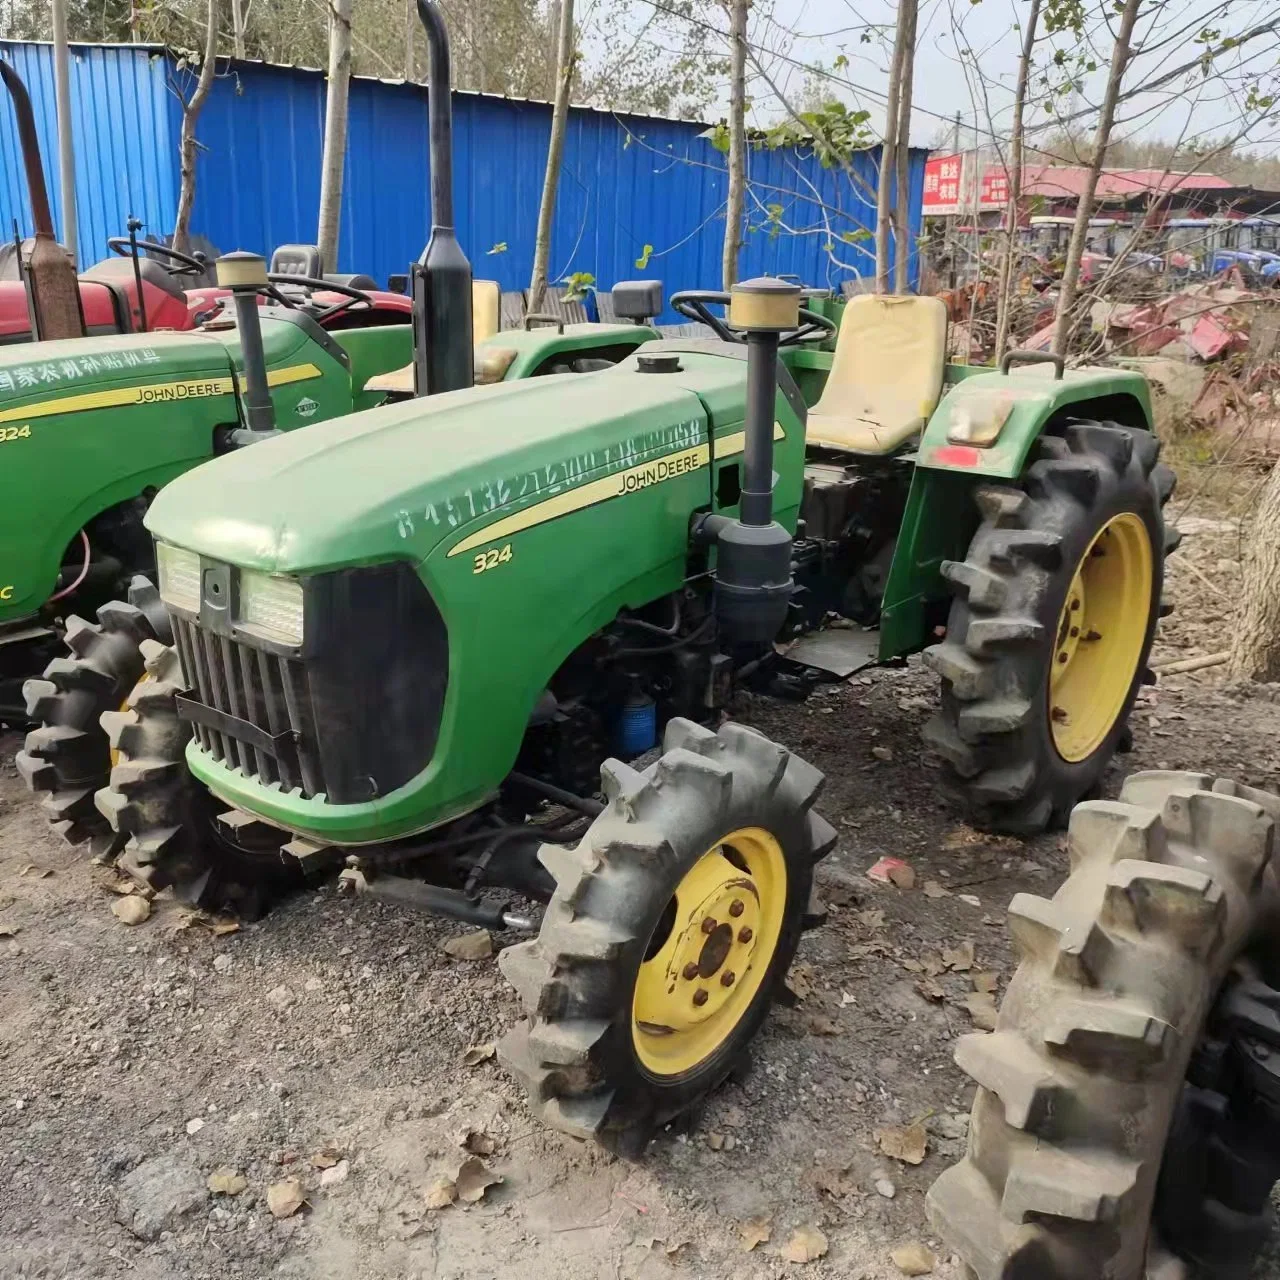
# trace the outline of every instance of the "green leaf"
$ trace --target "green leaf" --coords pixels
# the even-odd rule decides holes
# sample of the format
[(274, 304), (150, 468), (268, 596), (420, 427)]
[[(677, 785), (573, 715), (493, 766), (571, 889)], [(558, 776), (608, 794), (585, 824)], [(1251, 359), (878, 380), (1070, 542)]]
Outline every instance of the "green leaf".
[(487, 255), (494, 255), (504, 253), (508, 250), (508, 242), (496, 242), (487, 252)]
[(653, 244), (645, 243), (641, 254), (635, 261), (635, 265), (637, 269), (642, 270), (646, 269), (654, 249)]
[(841, 232), (839, 239), (846, 243), (855, 244), (869, 241), (873, 239), (873, 233), (869, 230), (865, 228), (859, 228), (851, 231)]
[(833, 69), (840, 70), (847, 68), (850, 63), (846, 55), (840, 54), (833, 60)]
[(595, 278), (593, 274), (586, 272), (574, 272), (559, 282), (566, 288), (561, 300), (566, 303), (580, 301), (589, 291), (595, 283)]

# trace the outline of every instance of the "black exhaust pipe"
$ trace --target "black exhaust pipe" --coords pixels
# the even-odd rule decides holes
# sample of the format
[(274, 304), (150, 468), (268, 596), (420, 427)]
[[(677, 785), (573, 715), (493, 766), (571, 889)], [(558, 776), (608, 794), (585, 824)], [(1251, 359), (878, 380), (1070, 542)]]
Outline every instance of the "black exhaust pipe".
[(452, 157), (451, 82), (448, 31), (441, 12), (433, 0), (416, 0), (418, 14), (429, 43), (429, 147), (432, 227), (428, 243), (412, 272), (415, 395), (422, 396), (473, 386), (471, 267), (454, 233)]

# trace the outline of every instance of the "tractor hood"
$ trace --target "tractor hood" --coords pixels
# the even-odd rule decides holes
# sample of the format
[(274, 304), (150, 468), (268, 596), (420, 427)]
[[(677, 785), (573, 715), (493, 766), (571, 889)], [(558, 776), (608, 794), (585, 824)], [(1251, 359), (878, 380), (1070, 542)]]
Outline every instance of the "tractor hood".
[[(619, 483), (614, 473), (706, 444), (707, 414), (702, 398), (690, 388), (705, 381), (681, 376), (643, 374), (621, 368), (588, 376), (563, 375), (464, 390), (354, 414), (227, 455), (178, 478), (161, 492), (150, 509), (146, 525), (157, 538), (244, 568), (302, 574), (399, 558), (419, 562), (444, 540), (452, 549), (534, 503), (547, 511), (551, 501), (571, 490), (582, 497), (585, 485)], [(736, 362), (725, 362), (725, 378), (741, 381)]]
[(4, 405), (4, 420), (128, 404), (140, 404), (211, 395), (203, 380), (230, 374), (231, 360), (226, 344), (199, 334), (150, 333), (137, 335), (112, 335), (0, 346), (0, 389)]

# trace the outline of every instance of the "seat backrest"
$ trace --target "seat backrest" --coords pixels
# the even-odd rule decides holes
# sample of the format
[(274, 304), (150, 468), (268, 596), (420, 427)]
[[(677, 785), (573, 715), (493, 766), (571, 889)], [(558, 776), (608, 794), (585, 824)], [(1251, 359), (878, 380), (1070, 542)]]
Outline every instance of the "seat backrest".
[(472, 284), (473, 340), (477, 343), (499, 332), (500, 325), (501, 287), (496, 281), (473, 279)]
[(840, 413), (847, 398), (850, 416), (887, 420), (901, 415), (904, 410), (928, 419), (939, 401), (944, 375), (947, 314), (943, 300), (932, 296), (902, 295), (857, 295), (846, 305), (840, 326), (832, 367), (822, 398), (823, 412)]
[(322, 274), (322, 262), (318, 246), (301, 244), (284, 244), (276, 248), (272, 255), (269, 268), (270, 274), (282, 274), (295, 275), (313, 278), (320, 278)]

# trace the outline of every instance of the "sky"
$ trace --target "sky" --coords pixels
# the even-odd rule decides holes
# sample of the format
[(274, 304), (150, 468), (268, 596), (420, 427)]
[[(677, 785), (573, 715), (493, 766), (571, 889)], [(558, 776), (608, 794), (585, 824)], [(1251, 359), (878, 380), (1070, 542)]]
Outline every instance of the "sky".
[[(965, 115), (964, 143), (972, 145), (976, 103), (980, 136), (985, 142), (993, 118), (997, 131), (1007, 129), (1022, 35), (1016, 26), (1029, 10), (1028, 0), (920, 0), (912, 137), (917, 146), (941, 143), (957, 110)], [(774, 59), (761, 58), (774, 81), (789, 96), (799, 90), (807, 77), (795, 64), (821, 60), (829, 68), (842, 51), (850, 65), (834, 73), (858, 87), (826, 81), (833, 93), (872, 112), (872, 125), (881, 130), (888, 57), (883, 42), (861, 43), (860, 28), (883, 26), (891, 36), (897, 5), (889, 0), (775, 0), (772, 19), (755, 12), (751, 32), (753, 43), (776, 51)], [(1273, 32), (1220, 59), (1228, 77), (1182, 76), (1158, 92), (1141, 95), (1120, 105), (1117, 136), (1203, 141), (1240, 127), (1247, 83), (1261, 78), (1263, 87), (1276, 85), (1280, 68), (1280, 36)], [(1196, 57), (1202, 47), (1193, 41), (1206, 24), (1225, 36), (1246, 31), (1278, 16), (1270, 0), (1152, 0), (1142, 9), (1136, 33), (1141, 49), (1128, 70), (1125, 87), (1138, 86)], [(1061, 110), (1087, 111), (1101, 99), (1111, 48), (1110, 39), (1099, 39), (1089, 54), (1101, 69), (1084, 79), (1083, 94), (1057, 99)], [(1273, 154), (1280, 149), (1280, 126), (1274, 112), (1249, 132), (1244, 144)], [(766, 123), (780, 114), (775, 94), (757, 77), (751, 93), (757, 122)], [(962, 60), (959, 49), (972, 49), (983, 70), (989, 107), (983, 105), (972, 58)], [(1027, 116), (1028, 124), (1056, 123), (1043, 109), (1043, 94)], [(1070, 53), (1088, 48), (1079, 38), (1058, 38), (1055, 43)], [(1102, 7), (1094, 0), (1085, 0), (1094, 20)], [(1042, 62), (1051, 55), (1047, 40), (1038, 47)], [(1080, 122), (1091, 128), (1094, 121), (1086, 115)]]

